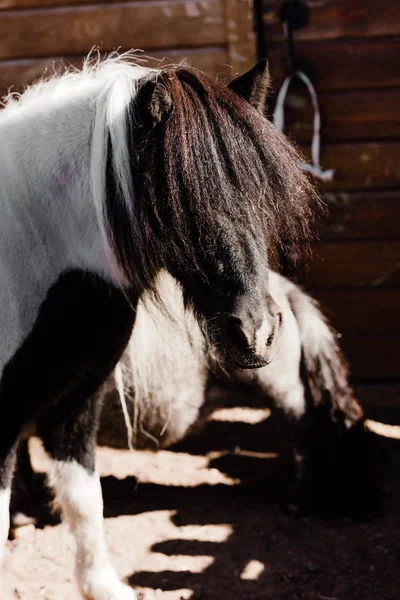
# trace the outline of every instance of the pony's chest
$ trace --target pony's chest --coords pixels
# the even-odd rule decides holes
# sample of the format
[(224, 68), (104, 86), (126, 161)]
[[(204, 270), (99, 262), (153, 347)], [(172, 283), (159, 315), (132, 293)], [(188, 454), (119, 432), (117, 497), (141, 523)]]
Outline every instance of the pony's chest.
[(32, 418), (39, 407), (71, 393), (72, 389), (84, 385), (87, 378), (101, 382), (103, 375), (106, 376), (123, 350), (130, 334), (133, 322), (133, 313), (121, 292), (111, 287), (99, 277), (79, 270), (64, 273), (51, 288), (39, 308), (33, 327), (4, 367), (0, 384), (0, 397), (9, 401), (22, 401), (25, 408), (25, 418)]

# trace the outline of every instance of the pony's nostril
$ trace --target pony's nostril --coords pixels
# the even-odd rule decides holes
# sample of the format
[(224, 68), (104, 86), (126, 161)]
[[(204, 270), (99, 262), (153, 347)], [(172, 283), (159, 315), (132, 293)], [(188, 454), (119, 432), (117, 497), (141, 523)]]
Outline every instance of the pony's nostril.
[(275, 316), (275, 325), (273, 329), (267, 339), (266, 345), (269, 347), (271, 346), (278, 331), (282, 323), (283, 319), (282, 312), (278, 312)]
[(228, 317), (225, 324), (226, 333), (228, 340), (234, 345), (239, 348), (248, 348), (248, 341), (243, 331), (242, 327), (242, 323), (240, 319), (235, 317)]

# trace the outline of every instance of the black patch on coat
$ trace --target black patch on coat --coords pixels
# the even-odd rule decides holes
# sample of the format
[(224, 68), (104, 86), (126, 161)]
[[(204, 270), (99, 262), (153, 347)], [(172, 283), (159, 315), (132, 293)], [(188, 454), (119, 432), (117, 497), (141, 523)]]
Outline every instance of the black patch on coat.
[(10, 458), (23, 428), (31, 421), (37, 421), (41, 430), (46, 433), (46, 449), (58, 460), (76, 459), (89, 469), (93, 468), (91, 452), (87, 455), (85, 448), (90, 448), (95, 437), (96, 425), (84, 419), (85, 403), (90, 415), (96, 419), (96, 411), (87, 398), (105, 381), (119, 359), (130, 337), (134, 320), (134, 312), (121, 291), (111, 285), (98, 276), (77, 270), (64, 273), (49, 291), (41, 307), (33, 329), (22, 345), (5, 367), (0, 384), (0, 402), (4, 412), (0, 425), (0, 486), (9, 486), (13, 466)]

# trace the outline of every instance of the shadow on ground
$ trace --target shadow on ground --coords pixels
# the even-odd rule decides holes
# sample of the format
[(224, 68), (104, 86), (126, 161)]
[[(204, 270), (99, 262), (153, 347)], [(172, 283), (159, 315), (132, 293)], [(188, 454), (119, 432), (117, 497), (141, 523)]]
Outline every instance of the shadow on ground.
[[(347, 520), (308, 519), (291, 516), (280, 508), (285, 497), (289, 470), (285, 458), (288, 439), (279, 419), (267, 419), (257, 423), (210, 421), (201, 435), (189, 439), (172, 450), (175, 462), (184, 454), (209, 457), (209, 468), (219, 470), (237, 483), (233, 485), (226, 483), (186, 485), (138, 483), (134, 477), (118, 478), (112, 476), (102, 477), (106, 518), (169, 510), (175, 527), (220, 525), (229, 527), (226, 539), (219, 541), (201, 541), (194, 539), (167, 539), (153, 545), (151, 549), (155, 559), (160, 555), (180, 557), (181, 570), (139, 569), (128, 578), (133, 587), (165, 591), (189, 589), (193, 600), (399, 600), (398, 562), (400, 555), (400, 487), (397, 475), (400, 462), (400, 441), (378, 438), (387, 460), (385, 471), (385, 514), (367, 523), (355, 524)], [(185, 566), (185, 557), (209, 557), (208, 564), (200, 573)]]

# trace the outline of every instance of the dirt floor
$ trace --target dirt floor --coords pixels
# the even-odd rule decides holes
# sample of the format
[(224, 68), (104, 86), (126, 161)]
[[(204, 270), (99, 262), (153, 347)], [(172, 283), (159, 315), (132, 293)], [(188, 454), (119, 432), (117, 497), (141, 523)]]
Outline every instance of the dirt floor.
[[(398, 600), (400, 596), (400, 580), (398, 572), (400, 557), (400, 479), (395, 476), (400, 463), (400, 440), (379, 437), (390, 467), (386, 488), (385, 515), (370, 523), (356, 524), (346, 520), (330, 521), (290, 516), (280, 509), (279, 500), (285, 481), (285, 470), (273, 440), (277, 433), (266, 410), (236, 408), (217, 412), (200, 437), (190, 440), (175, 451), (137, 452), (100, 448), (98, 456), (104, 494), (106, 534), (112, 560), (120, 575), (134, 587), (142, 599), (241, 600)], [(73, 579), (72, 552), (68, 534), (62, 525), (56, 524), (39, 529), (25, 528), (20, 531), (19, 538), (8, 542), (5, 560), (5, 586), (0, 600), (79, 600)], [(45, 470), (46, 465), (36, 441), (33, 450), (36, 470)]]

